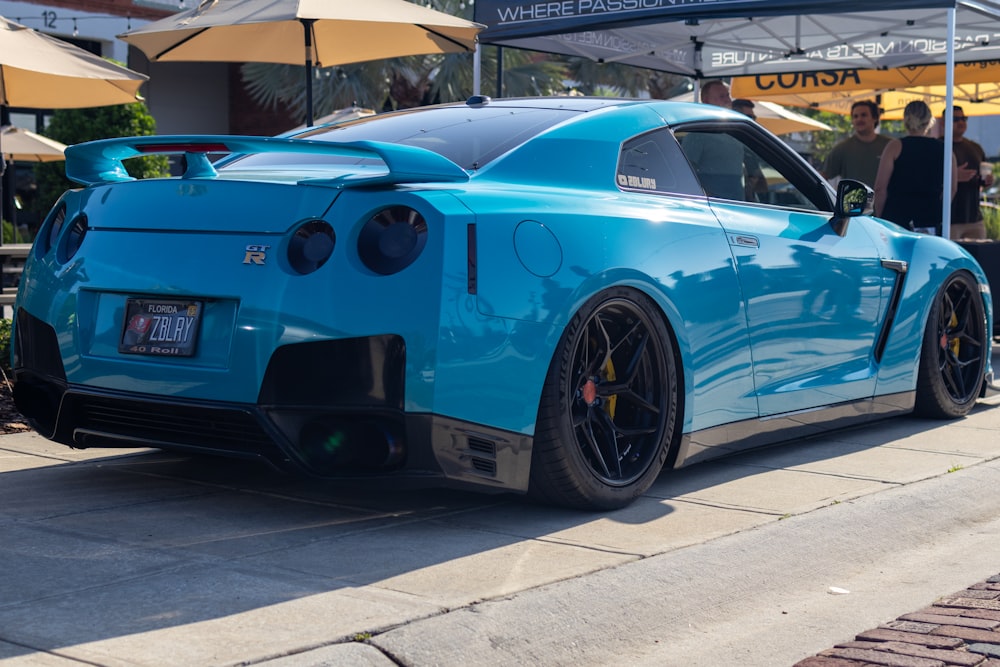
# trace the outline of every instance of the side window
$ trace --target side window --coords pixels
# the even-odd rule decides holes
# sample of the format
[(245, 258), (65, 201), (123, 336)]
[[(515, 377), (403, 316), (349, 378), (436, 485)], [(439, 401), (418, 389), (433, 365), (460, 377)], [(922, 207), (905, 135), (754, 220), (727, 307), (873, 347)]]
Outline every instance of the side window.
[(767, 150), (766, 146), (753, 141), (753, 137), (739, 132), (721, 129), (678, 131), (676, 135), (683, 151), (709, 197), (809, 210), (825, 210), (829, 206), (817, 188), (816, 181), (802, 166), (784, 158), (778, 150)]
[(657, 130), (626, 141), (622, 148), (616, 173), (617, 184), (621, 189), (661, 193), (684, 194), (703, 196), (704, 192), (693, 174), (672, 134), (667, 130)]

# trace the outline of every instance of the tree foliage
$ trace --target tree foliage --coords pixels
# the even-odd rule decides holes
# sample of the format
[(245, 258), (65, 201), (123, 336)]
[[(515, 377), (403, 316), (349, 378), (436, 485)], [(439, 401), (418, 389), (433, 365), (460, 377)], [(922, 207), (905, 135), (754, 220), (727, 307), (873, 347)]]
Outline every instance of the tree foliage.
[(674, 95), (683, 82), (688, 80), (686, 76), (646, 69), (618, 63), (599, 63), (583, 58), (564, 58), (566, 77), (574, 82), (574, 90), (585, 95), (609, 95), (631, 97), (648, 96), (655, 99), (667, 99)]
[[(313, 88), (313, 117), (320, 117), (343, 107), (359, 106), (381, 111), (415, 107), (421, 105), (465, 100), (474, 93), (473, 69), (474, 53), (425, 55), (319, 68), (314, 69)], [(543, 58), (525, 50), (484, 47), (481, 51), (481, 93), (492, 96), (496, 90), (498, 54), (502, 54), (504, 96), (531, 96), (550, 95), (564, 91), (565, 67), (561, 60)], [(266, 109), (284, 104), (295, 113), (304, 115), (306, 108), (305, 67), (248, 62), (240, 68), (242, 79), (251, 98)], [(461, 0), (437, 0), (432, 6), (439, 11), (468, 19), (472, 19), (472, 5)]]
[[(155, 135), (155, 121), (144, 103), (131, 104), (84, 109), (61, 109), (54, 112), (49, 123), (41, 134), (68, 145), (94, 140), (121, 137)], [(29, 208), (44, 215), (65, 190), (79, 186), (65, 177), (65, 166), (63, 162), (52, 162), (35, 164), (35, 175), (38, 191)], [(165, 155), (136, 157), (123, 162), (130, 175), (136, 178), (147, 178), (165, 176), (169, 174), (169, 161)]]
[[(345, 107), (359, 106), (381, 111), (409, 108), (429, 104), (465, 100), (474, 93), (473, 54), (462, 53), (407, 57), (316, 69), (313, 80), (313, 117), (319, 117)], [(550, 95), (564, 90), (565, 71), (562, 63), (538, 58), (527, 51), (484, 47), (481, 58), (481, 93), (490, 94), (496, 90), (497, 53), (503, 53), (504, 95), (509, 96), (529, 96)], [(241, 68), (242, 79), (250, 97), (264, 108), (274, 108), (281, 104), (287, 105), (294, 113), (304, 115), (306, 108), (305, 67), (260, 63), (246, 63)]]

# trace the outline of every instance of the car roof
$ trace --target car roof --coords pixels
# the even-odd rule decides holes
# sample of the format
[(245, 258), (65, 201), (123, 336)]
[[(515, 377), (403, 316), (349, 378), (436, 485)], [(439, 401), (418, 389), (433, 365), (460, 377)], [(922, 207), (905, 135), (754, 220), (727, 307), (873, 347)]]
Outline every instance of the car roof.
[[(577, 138), (593, 145), (614, 139), (612, 147), (616, 152), (622, 133), (636, 133), (679, 122), (723, 118), (739, 122), (752, 122), (743, 114), (711, 105), (646, 99), (569, 96), (507, 98), (495, 99), (479, 96), (466, 101), (399, 110), (306, 129), (284, 135), (289, 138), (338, 143), (375, 142), (429, 149), (440, 154), (463, 169), (472, 172), (480, 170), (501, 156), (511, 153), (562, 127), (572, 135), (582, 132)], [(331, 156), (284, 155), (271, 152), (227, 162), (225, 168), (238, 163), (241, 168), (301, 167), (310, 162), (331, 162)], [(568, 129), (587, 118), (599, 123), (601, 129)], [(346, 157), (336, 161), (356, 163), (358, 158)]]
[(493, 98), (483, 96), (475, 96), (466, 101), (440, 105), (438, 106), (490, 106), (520, 108), (558, 108), (582, 111), (589, 111), (601, 108), (647, 103), (652, 100), (626, 98), (573, 96), (561, 96), (531, 97)]

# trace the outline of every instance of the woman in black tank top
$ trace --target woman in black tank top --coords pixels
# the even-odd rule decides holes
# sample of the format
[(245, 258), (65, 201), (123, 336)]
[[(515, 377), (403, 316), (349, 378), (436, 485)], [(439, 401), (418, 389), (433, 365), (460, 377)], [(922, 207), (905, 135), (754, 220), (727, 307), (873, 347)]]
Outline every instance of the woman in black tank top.
[[(930, 108), (922, 100), (908, 103), (904, 111), (904, 122), (908, 136), (891, 140), (882, 153), (875, 184), (874, 210), (876, 215), (909, 229), (920, 228), (936, 228), (939, 234), (942, 224), (942, 205), (944, 148), (942, 142), (926, 135), (934, 121)], [(952, 155), (952, 186), (948, 196), (949, 203), (957, 187), (957, 166)]]

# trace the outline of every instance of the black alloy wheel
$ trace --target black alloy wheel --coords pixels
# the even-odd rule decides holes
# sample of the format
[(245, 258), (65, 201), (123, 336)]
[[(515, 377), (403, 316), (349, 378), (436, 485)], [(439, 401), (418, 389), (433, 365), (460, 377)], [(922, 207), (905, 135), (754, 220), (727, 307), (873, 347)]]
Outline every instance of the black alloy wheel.
[(613, 509), (627, 505), (649, 488), (661, 470), (675, 436), (679, 407), (677, 362), (671, 336), (656, 305), (646, 295), (619, 287), (594, 297), (571, 321), (559, 343), (544, 386), (536, 431), (529, 493), (542, 500), (565, 506), (592, 509)]
[(967, 272), (961, 271), (949, 276), (936, 295), (928, 321), (922, 346), (917, 388), (916, 411), (923, 416), (948, 419), (963, 416), (971, 410), (980, 394), (984, 377), (988, 339), (986, 329), (985, 309), (977, 281)]

